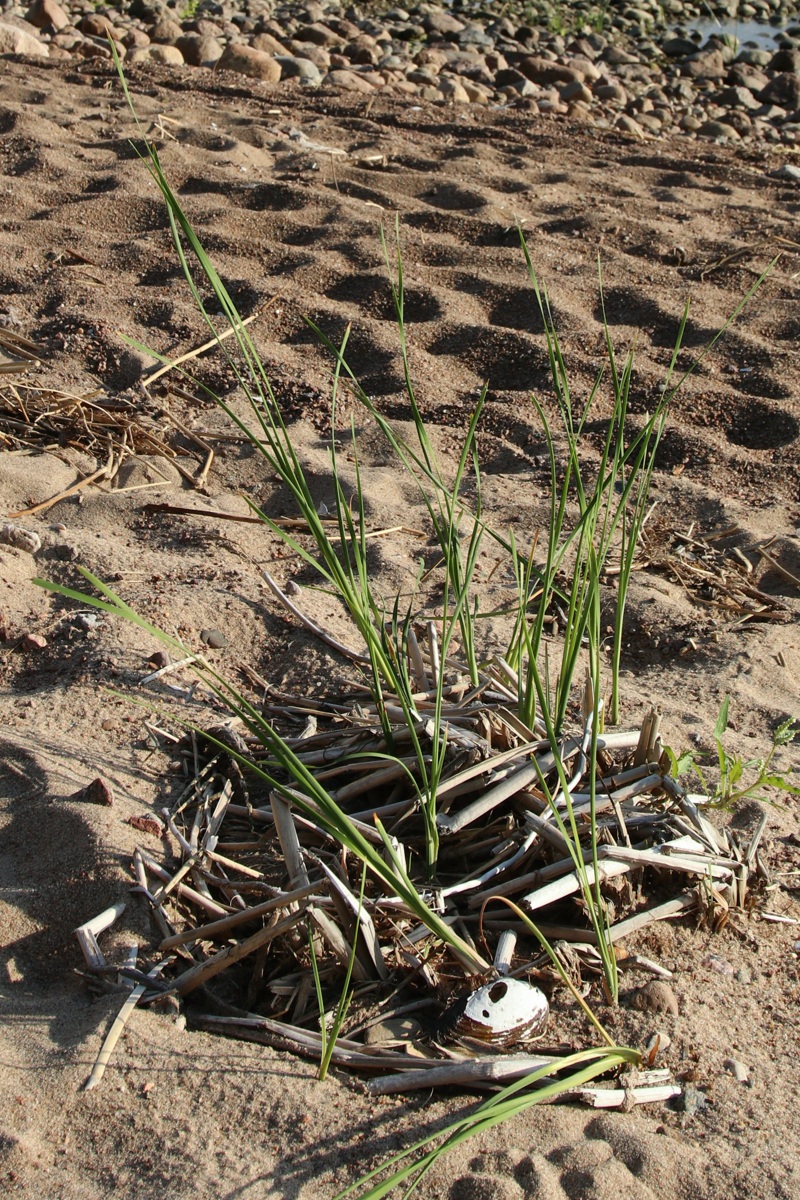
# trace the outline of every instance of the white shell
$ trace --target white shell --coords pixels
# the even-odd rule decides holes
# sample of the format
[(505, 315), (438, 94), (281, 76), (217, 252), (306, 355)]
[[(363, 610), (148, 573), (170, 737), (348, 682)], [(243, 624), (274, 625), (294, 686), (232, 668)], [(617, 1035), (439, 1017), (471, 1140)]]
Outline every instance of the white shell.
[(549, 1013), (548, 1000), (537, 987), (520, 980), (503, 978), (482, 986), (464, 1000), (460, 1001), (444, 1016), (441, 1024), (445, 1033), (451, 1037), (468, 1037), (497, 1045), (510, 1045), (524, 1038), (538, 1035), (545, 1027)]

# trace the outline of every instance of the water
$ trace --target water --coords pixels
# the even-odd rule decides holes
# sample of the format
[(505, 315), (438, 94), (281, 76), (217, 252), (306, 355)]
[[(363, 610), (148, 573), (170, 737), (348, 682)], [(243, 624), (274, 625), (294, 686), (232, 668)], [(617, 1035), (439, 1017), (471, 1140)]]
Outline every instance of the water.
[(738, 39), (739, 45), (756, 44), (760, 49), (773, 50), (777, 49), (776, 37), (787, 28), (790, 22), (779, 25), (773, 25), (746, 19), (717, 19), (706, 18), (685, 23), (683, 30), (698, 31), (702, 37), (702, 41), (697, 46), (703, 45), (710, 35), (725, 36)]

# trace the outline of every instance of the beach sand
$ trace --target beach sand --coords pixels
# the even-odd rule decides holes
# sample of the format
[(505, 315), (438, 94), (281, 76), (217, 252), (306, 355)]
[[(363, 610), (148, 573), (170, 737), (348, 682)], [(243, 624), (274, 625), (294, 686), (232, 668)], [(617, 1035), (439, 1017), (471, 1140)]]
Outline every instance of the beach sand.
[[(621, 359), (636, 346), (630, 405), (634, 422), (658, 402), (686, 298), (691, 299), (681, 370), (724, 323), (771, 260), (781, 255), (756, 296), (675, 396), (656, 468), (642, 569), (634, 574), (624, 658), (622, 723), (637, 726), (650, 703), (660, 703), (666, 743), (709, 751), (720, 701), (731, 695), (729, 747), (749, 759), (768, 752), (777, 723), (798, 712), (800, 345), (799, 185), (773, 176), (787, 154), (666, 139), (651, 143), (530, 114), (273, 88), (199, 70), (187, 74), (132, 68), (128, 78), (143, 128), (156, 138), (167, 175), (244, 316), (260, 312), (250, 327), (321, 503), (334, 507), (328, 456), (331, 360), (302, 321), (308, 315), (335, 341), (350, 324), (349, 360), (365, 389), (403, 429), (409, 417), (379, 230), (400, 223), (409, 347), (419, 402), (440, 454), (453, 456), (483, 384), (490, 388), (478, 440), (488, 513), (527, 545), (546, 522), (549, 473), (530, 390), (553, 412), (552, 384), (517, 225), (549, 295), (576, 401), (585, 401), (605, 353), (597, 264), (601, 260), (607, 320)], [(120, 899), (128, 910), (102, 943), (112, 962), (132, 940), (154, 954), (146, 906), (128, 893), (134, 846), (162, 847), (127, 821), (158, 809), (171, 786), (173, 752), (151, 745), (133, 696), (155, 647), (140, 630), (107, 620), (79, 623), (75, 606), (33, 586), (35, 575), (77, 585), (79, 563), (113, 585), (128, 602), (198, 649), (202, 630), (221, 629), (228, 645), (207, 654), (234, 675), (243, 661), (276, 687), (312, 695), (341, 688), (353, 669), (275, 607), (259, 569), (304, 585), (312, 580), (261, 526), (149, 511), (154, 503), (246, 514), (242, 490), (276, 517), (293, 511), (270, 471), (215, 409), (172, 371), (143, 395), (138, 386), (158, 365), (122, 335), (176, 357), (208, 338), (176, 261), (158, 190), (129, 144), (137, 132), (111, 68), (5, 60), (0, 98), (0, 321), (41, 348), (41, 367), (0, 378), (0, 391), (117, 398), (154, 419), (177, 460), (148, 447), (128, 455), (112, 486), (101, 479), (45, 510), (16, 517), (105, 466), (106, 440), (76, 426), (60, 443), (24, 427), (0, 444), (0, 517), (40, 535), (38, 554), (0, 545), (1, 674), (0, 783), (0, 1185), (7, 1195), (85, 1200), (109, 1196), (256, 1200), (330, 1197), (359, 1173), (475, 1101), (462, 1093), (370, 1100), (358, 1080), (338, 1073), (321, 1085), (311, 1064), (267, 1048), (186, 1031), (170, 1012), (135, 1011), (100, 1089), (81, 1090), (121, 997), (91, 998), (73, 928)], [(649, 927), (629, 946), (670, 968), (680, 1015), (603, 1010), (614, 1036), (640, 1046), (659, 1028), (673, 1039), (664, 1061), (700, 1103), (606, 1114), (567, 1105), (535, 1110), (453, 1151), (421, 1184), (419, 1197), (453, 1200), (705, 1200), (709, 1197), (798, 1197), (798, 925), (764, 922), (761, 909), (800, 920), (797, 803), (769, 807), (765, 855), (775, 887), (714, 935), (691, 919)], [(417, 491), (347, 396), (338, 415), (342, 445), (354, 417), (371, 527), (400, 530), (375, 540), (374, 576), (387, 596), (410, 589), (428, 525)], [(744, 579), (735, 546), (752, 565), (746, 581), (779, 604), (763, 621), (728, 605), (724, 579)], [(334, 599), (303, 587), (306, 611), (348, 641), (355, 637)], [(218, 350), (190, 364), (200, 382), (227, 394), (233, 379)], [(161, 409), (216, 448), (205, 488), (198, 492), (175, 465), (196, 476), (205, 454)], [(113, 807), (90, 805), (74, 794), (98, 775), (112, 788)], [(690, 554), (711, 545), (711, 583), (696, 584)], [(601, 383), (587, 454), (601, 437), (609, 390)], [(749, 802), (720, 820), (755, 828), (761, 808)], [(750, 1083), (739, 1083), (722, 1065), (729, 1057), (746, 1064)], [(190, 718), (217, 715), (198, 701)]]

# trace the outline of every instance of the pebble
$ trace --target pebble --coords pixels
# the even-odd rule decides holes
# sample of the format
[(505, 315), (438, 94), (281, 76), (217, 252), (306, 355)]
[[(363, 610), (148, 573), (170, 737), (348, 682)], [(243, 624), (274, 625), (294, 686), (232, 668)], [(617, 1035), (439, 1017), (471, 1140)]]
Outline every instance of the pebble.
[(748, 1068), (738, 1060), (730, 1057), (723, 1060), (723, 1068), (735, 1078), (739, 1083), (750, 1084), (750, 1077)]
[(721, 956), (714, 954), (708, 954), (702, 961), (702, 965), (708, 967), (718, 973), (729, 978), (733, 978), (735, 974), (735, 969), (730, 962)]
[(112, 808), (114, 801), (110, 786), (101, 778), (97, 777), (87, 785), (72, 795), (70, 799), (99, 805)]
[(30, 33), (23, 29), (4, 21), (0, 21), (0, 55), (11, 54), (45, 58), (49, 56), (49, 47), (36, 35), (38, 31), (34, 25), (30, 26)]
[(247, 45), (231, 43), (224, 50), (217, 63), (218, 70), (227, 70), (269, 83), (276, 83), (280, 81), (282, 72), (281, 67), (274, 57), (263, 51), (257, 50)]
[(676, 1099), (676, 1105), (687, 1117), (691, 1117), (702, 1111), (707, 1107), (709, 1102), (706, 1093), (695, 1085), (687, 1082), (684, 1087), (683, 1094)]
[(46, 648), (47, 644), (47, 640), (43, 635), (34, 633), (25, 633), (20, 641), (19, 648), (23, 651), (37, 651)]
[(38, 534), (11, 523), (6, 523), (0, 526), (0, 544), (4, 544), (33, 555), (41, 548), (41, 540)]
[(54, 0), (36, 0), (26, 12), (26, 20), (39, 29), (52, 29), (57, 31), (70, 24), (70, 19), (65, 10)]
[(631, 993), (629, 1001), (630, 1006), (638, 1010), (654, 1013), (666, 1013), (675, 1016), (679, 1015), (679, 1008), (677, 999), (671, 987), (666, 983), (660, 980), (653, 980)]
[(200, 638), (203, 643), (213, 649), (220, 649), (225, 648), (228, 644), (228, 640), (223, 632), (215, 628), (210, 628), (201, 630)]
[(792, 181), (790, 182), (800, 183), (800, 167), (793, 165), (795, 164), (786, 163), (770, 174), (775, 178)]
[[(749, 18), (788, 24), (771, 45), (737, 44), (730, 38), (714, 34), (704, 39), (693, 30), (693, 22), (713, 15), (730, 24), (730, 0), (642, 0), (634, 4), (609, 0), (601, 29), (596, 28), (597, 4), (590, 0), (555, 6), (553, 0), (512, 1), (501, 17), (490, 7), (456, 14), (443, 4), (426, 3), (369, 15), (338, 0), (294, 0), (274, 6), (266, 0), (204, 0), (173, 9), (163, 0), (126, 0), (103, 15), (92, 0), (35, 0), (27, 6), (0, 0), (0, 52), (59, 58), (111, 57), (106, 35), (112, 34), (129, 66), (146, 71), (150, 64), (229, 71), (274, 86), (335, 89), (372, 96), (377, 90), (444, 105), (516, 106), (533, 117), (541, 113), (620, 132), (641, 141), (673, 135), (727, 142), (798, 143), (800, 101), (800, 25), (788, 25), (798, 8), (797, 0), (770, 0), (747, 6)], [(800, 169), (787, 162), (778, 178), (800, 182)], [(567, 27), (554, 33), (552, 15), (557, 9)]]

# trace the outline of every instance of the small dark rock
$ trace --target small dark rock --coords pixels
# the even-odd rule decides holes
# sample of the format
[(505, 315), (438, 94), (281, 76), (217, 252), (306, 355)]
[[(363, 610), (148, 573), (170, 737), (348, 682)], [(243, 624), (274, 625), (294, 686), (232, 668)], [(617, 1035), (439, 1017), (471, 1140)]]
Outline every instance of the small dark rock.
[(109, 807), (113, 806), (113, 795), (108, 784), (98, 777), (89, 784), (72, 795), (70, 799), (77, 801)]
[(800, 50), (784, 47), (776, 52), (773, 56), (768, 65), (771, 71), (782, 72), (788, 72), (796, 75), (800, 75)]
[(155, 837), (161, 837), (164, 831), (164, 827), (156, 817), (149, 815), (141, 815), (128, 818), (127, 823), (138, 831), (149, 834)]
[(215, 628), (209, 628), (201, 630), (200, 637), (201, 641), (210, 648), (219, 649), (226, 647), (228, 644), (228, 640), (224, 634), (219, 630)]
[(162, 650), (158, 650), (151, 654), (147, 661), (150, 666), (157, 670), (161, 669), (169, 665), (170, 659), (166, 651)]
[(690, 1117), (704, 1110), (708, 1104), (708, 1098), (705, 1092), (692, 1083), (686, 1083), (682, 1095), (676, 1097), (675, 1103), (678, 1110)]
[(786, 72), (775, 75), (763, 90), (758, 93), (758, 98), (763, 102), (777, 105), (788, 110), (793, 110), (800, 107), (800, 76)]
[(677, 36), (667, 39), (662, 43), (661, 48), (664, 54), (671, 58), (682, 58), (689, 55), (693, 55), (697, 49), (696, 44), (689, 39), (684, 37)]

